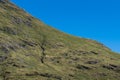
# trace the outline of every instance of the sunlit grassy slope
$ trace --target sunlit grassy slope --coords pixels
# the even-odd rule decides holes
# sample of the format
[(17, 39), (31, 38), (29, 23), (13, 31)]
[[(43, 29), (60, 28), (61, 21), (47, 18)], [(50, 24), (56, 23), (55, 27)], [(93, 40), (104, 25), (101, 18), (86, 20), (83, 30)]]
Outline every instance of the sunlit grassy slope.
[(55, 29), (47, 25), (46, 25), (37, 19), (33, 17), (24, 11), (13, 4), (9, 2), (2, 0), (0, 0), (0, 80), (120, 80), (120, 55), (111, 51), (110, 49), (104, 46), (104, 45), (92, 40), (81, 38), (76, 37), (66, 34)]

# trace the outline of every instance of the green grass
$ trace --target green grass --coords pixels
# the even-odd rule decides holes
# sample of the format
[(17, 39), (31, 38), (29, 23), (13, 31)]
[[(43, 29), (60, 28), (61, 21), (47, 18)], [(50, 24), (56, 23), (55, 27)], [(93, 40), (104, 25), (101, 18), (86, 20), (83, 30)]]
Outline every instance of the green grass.
[[(45, 24), (24, 11), (23, 10), (8, 2), (6, 4), (0, 3), (0, 80), (119, 80), (120, 76), (120, 55), (111, 51), (110, 49), (106, 47), (102, 44), (96, 41), (83, 38), (79, 38), (59, 31)], [(98, 61), (97, 63), (93, 64), (88, 64), (87, 62), (89, 61)], [(105, 65), (109, 65), (107, 66), (113, 65), (111, 69), (102, 67)], [(42, 57), (44, 57), (44, 60), (43, 58), (44, 63), (40, 62)], [(82, 65), (80, 70), (77, 67), (77, 65)], [(44, 52), (45, 56), (42, 56)], [(3, 58), (6, 57), (5, 59)]]

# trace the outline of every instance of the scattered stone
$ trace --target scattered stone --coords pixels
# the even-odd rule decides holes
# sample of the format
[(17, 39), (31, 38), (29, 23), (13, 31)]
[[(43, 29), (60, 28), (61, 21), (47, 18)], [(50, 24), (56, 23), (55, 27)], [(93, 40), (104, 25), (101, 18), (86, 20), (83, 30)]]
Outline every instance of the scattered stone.
[(54, 63), (60, 63), (61, 59), (61, 57), (53, 57), (49, 59), (51, 60), (50, 61)]
[(79, 58), (77, 57), (73, 58), (70, 58), (74, 61), (79, 61)]
[(63, 53), (62, 56), (66, 58), (67, 57), (69, 56), (68, 53)]

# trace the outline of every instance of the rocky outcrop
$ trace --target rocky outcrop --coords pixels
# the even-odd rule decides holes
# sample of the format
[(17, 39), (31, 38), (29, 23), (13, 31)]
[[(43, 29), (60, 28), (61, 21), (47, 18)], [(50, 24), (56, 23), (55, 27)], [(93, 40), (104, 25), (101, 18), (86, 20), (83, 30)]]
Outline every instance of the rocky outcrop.
[(112, 64), (108, 64), (110, 65), (103, 65), (102, 67), (106, 69), (115, 71), (116, 72), (120, 73), (120, 66)]
[(79, 64), (75, 67), (78, 69), (85, 70), (90, 70), (91, 68), (87, 66)]
[(54, 79), (58, 80), (62, 80), (62, 77), (55, 74), (43, 73), (34, 72), (32, 73), (26, 73), (26, 76), (40, 76), (45, 77), (49, 79), (51, 78)]
[(0, 0), (0, 2), (5, 3), (9, 2), (9, 0)]

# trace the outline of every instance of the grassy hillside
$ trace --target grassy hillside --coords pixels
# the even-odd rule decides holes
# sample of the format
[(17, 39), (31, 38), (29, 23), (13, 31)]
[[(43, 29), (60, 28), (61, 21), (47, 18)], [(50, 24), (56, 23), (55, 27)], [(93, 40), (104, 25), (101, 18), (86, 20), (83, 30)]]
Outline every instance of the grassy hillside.
[(76, 37), (66, 34), (55, 29), (47, 25), (35, 18), (13, 4), (5, 0), (0, 0), (0, 80), (119, 80), (120, 78), (120, 55), (111, 51), (110, 49), (104, 46), (104, 45), (92, 40), (81, 38)]

